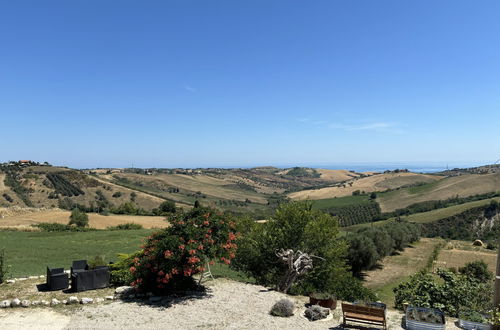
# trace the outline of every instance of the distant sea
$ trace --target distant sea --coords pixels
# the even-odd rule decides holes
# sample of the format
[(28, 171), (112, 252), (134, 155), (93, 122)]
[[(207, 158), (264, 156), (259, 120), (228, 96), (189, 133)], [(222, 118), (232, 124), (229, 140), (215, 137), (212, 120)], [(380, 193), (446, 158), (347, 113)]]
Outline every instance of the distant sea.
[(347, 164), (321, 165), (309, 166), (314, 168), (335, 169), (341, 169), (350, 170), (358, 172), (382, 172), (388, 170), (403, 169), (407, 169), (412, 172), (421, 173), (431, 173), (444, 171), (448, 169), (459, 168), (467, 168), (485, 165), (484, 163), (448, 163), (450, 164), (442, 163), (438, 164), (434, 163), (427, 164), (423, 163), (422, 164), (408, 163), (365, 163), (367, 164), (358, 163), (356, 164)]

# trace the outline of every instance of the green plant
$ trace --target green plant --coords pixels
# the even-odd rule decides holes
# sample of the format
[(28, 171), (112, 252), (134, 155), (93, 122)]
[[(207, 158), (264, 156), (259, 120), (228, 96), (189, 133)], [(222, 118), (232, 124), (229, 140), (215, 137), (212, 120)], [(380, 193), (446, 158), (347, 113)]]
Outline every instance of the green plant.
[(471, 309), (464, 309), (459, 312), (459, 318), (463, 320), (480, 323), (485, 323), (488, 321), (487, 320), (484, 315), (478, 312)]
[(482, 260), (477, 260), (467, 263), (465, 266), (458, 269), (459, 272), (464, 275), (477, 280), (480, 282), (490, 282), (493, 278), (493, 273), (488, 270), (488, 265)]
[(72, 210), (70, 217), (69, 225), (75, 225), (78, 227), (87, 227), (89, 222), (87, 214), (81, 211), (77, 208), (76, 208)]
[(274, 316), (284, 317), (288, 317), (293, 316), (294, 309), (295, 307), (293, 302), (287, 299), (282, 299), (278, 301), (271, 307), (270, 314)]
[(328, 308), (324, 308), (320, 306), (316, 305), (314, 305), (307, 308), (304, 313), (307, 319), (311, 320), (309, 321), (314, 321), (326, 318), (329, 315), (330, 311)]
[(99, 266), (106, 266), (109, 264), (104, 260), (104, 256), (100, 255), (101, 256), (96, 256), (88, 261), (88, 264), (90, 269), (94, 269)]
[(134, 262), (135, 258), (139, 257), (141, 252), (139, 251), (132, 254), (118, 254), (118, 259), (116, 262), (109, 265), (110, 269), (110, 281), (111, 285), (116, 286), (120, 286), (129, 285), (133, 281), (133, 277), (129, 269), (134, 266)]
[(345, 261), (347, 246), (345, 241), (339, 236), (339, 226), (336, 218), (317, 210), (312, 210), (310, 203), (294, 202), (280, 205), (275, 214), (265, 223), (256, 223), (247, 218), (239, 219), (238, 227), (242, 234), (238, 241), (238, 252), (232, 267), (253, 276), (259, 284), (275, 286), (280, 281), (286, 270), (286, 265), (278, 262), (275, 252), (281, 249), (299, 250), (324, 259), (314, 259), (313, 269), (305, 274), (292, 287), (290, 292), (298, 294), (308, 294), (316, 291), (331, 292), (342, 298), (344, 294), (352, 294), (359, 293), (363, 290), (349, 293), (339, 286), (339, 282), (346, 280), (352, 276), (348, 271)]
[(39, 224), (34, 224), (30, 226), (38, 228), (42, 231), (49, 232), (80, 232), (94, 231), (98, 230), (94, 228), (82, 227), (78, 227), (66, 224), (52, 223), (37, 223)]
[(488, 322), (489, 323), (496, 326), (500, 326), (500, 309), (495, 309), (491, 311), (490, 310)]
[(333, 294), (321, 292), (315, 292), (311, 294), (310, 293), (310, 298), (311, 297), (318, 300), (337, 299), (335, 298), (337, 297)]
[(490, 309), (489, 299), (483, 298), (493, 296), (491, 285), (482, 283), (461, 274), (455, 274), (447, 270), (438, 269), (437, 273), (438, 277), (428, 273), (420, 273), (413, 276), (407, 281), (402, 283), (394, 288), (395, 298), (395, 307), (402, 309), (404, 303), (409, 303), (414, 306), (434, 308), (440, 309), (448, 315), (456, 317), (461, 310), (470, 309), (481, 312)]
[(170, 227), (152, 234), (147, 240), (140, 255), (134, 259), (134, 264), (130, 269), (134, 279), (131, 285), (136, 286), (138, 290), (156, 292), (163, 292), (171, 290), (184, 290), (193, 288), (194, 284), (192, 276), (205, 270), (205, 265), (217, 259), (227, 264), (234, 258), (237, 246), (234, 242), (238, 236), (234, 230), (235, 224), (230, 217), (210, 208), (198, 207), (186, 213), (177, 213), (169, 217)]
[(136, 230), (143, 229), (143, 227), (141, 224), (133, 223), (126, 223), (124, 224), (120, 224), (116, 226), (112, 226), (106, 228), (109, 230)]
[(8, 272), (6, 261), (5, 252), (4, 250), (0, 250), (0, 284), (4, 282), (6, 279)]

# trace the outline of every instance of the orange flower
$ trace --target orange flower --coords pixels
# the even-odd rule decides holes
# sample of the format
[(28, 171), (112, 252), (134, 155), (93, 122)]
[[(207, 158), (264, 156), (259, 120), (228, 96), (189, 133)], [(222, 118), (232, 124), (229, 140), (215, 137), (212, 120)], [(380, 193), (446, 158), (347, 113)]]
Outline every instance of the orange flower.
[(130, 268), (130, 272), (134, 273), (136, 270), (137, 269), (133, 266), (131, 267)]
[(192, 249), (190, 251), (189, 249), (189, 254), (192, 255), (196, 254), (196, 250)]
[(198, 250), (203, 250), (204, 248), (202, 244), (201, 243), (198, 247)]
[(185, 246), (183, 245), (179, 245), (179, 249), (182, 250), (184, 250)]
[(166, 259), (170, 258), (174, 255), (173, 254), (170, 250), (166, 250), (164, 253), (165, 260)]

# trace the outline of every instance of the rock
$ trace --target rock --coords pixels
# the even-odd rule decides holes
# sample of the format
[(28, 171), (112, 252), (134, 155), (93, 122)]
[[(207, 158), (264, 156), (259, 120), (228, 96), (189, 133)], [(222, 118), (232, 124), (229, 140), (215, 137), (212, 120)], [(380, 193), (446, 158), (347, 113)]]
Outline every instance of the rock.
[(40, 277), (38, 276), (29, 276), (28, 279), (37, 279)]
[(39, 303), (43, 306), (49, 306), (50, 304), (48, 301), (44, 300), (43, 300)]
[(70, 270), (66, 270), (64, 271), (66, 274), (70, 274)]
[(32, 301), (32, 306), (36, 306), (41, 304), (41, 302), (36, 300), (34, 301)]
[(99, 297), (95, 299), (95, 303), (100, 303), (104, 302), (104, 298)]
[(67, 305), (68, 304), (68, 300), (62, 300), (62, 302), (61, 303), (65, 305)]
[(115, 299), (114, 296), (107, 296), (106, 295), (105, 300), (114, 300)]
[(162, 299), (162, 297), (158, 296), (153, 296), (149, 298), (149, 301), (152, 303), (156, 303), (161, 301)]
[(60, 304), (61, 303), (58, 299), (54, 298), (51, 300), (51, 306), (55, 306)]
[(11, 307), (17, 307), (21, 305), (21, 301), (17, 298), (16, 298), (12, 300), (11, 303)]
[(45, 278), (45, 275), (40, 275), (38, 278), (42, 279)]
[(6, 308), (11, 307), (11, 301), (9, 300), (4, 300), (0, 302), (0, 308)]
[(16, 281), (12, 279), (8, 280), (5, 282), (8, 284), (14, 284)]
[(92, 304), (94, 300), (91, 298), (90, 298), (85, 297), (81, 299), (80, 303), (83, 304)]
[(115, 294), (124, 295), (131, 294), (129, 293), (133, 292), (134, 288), (130, 286), (122, 286), (115, 289)]
[(31, 305), (31, 301), (29, 300), (22, 300), (21, 305), (23, 307), (29, 307)]
[(311, 321), (319, 320), (322, 319), (326, 318), (329, 314), (330, 313), (330, 309), (328, 308), (324, 308), (318, 305), (313, 305), (305, 310), (304, 315)]
[(29, 278), (23, 277), (25, 278), (19, 278), (16, 280), (20, 281), (24, 281), (28, 279)]
[(70, 296), (68, 302), (70, 304), (75, 304), (79, 303), (79, 299), (78, 298), (74, 296)]

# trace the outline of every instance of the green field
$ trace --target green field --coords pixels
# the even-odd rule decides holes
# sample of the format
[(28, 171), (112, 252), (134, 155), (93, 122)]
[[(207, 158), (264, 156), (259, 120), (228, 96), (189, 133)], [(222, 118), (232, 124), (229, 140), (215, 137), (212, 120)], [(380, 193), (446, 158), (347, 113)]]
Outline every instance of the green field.
[(72, 260), (89, 259), (99, 255), (105, 256), (105, 260), (114, 261), (118, 253), (130, 253), (138, 250), (144, 240), (153, 230), (129, 230), (127, 231), (103, 231), (81, 232), (31, 232), (9, 231), (0, 231), (0, 249), (5, 249), (6, 262), (10, 267), (10, 277), (19, 277), (46, 274), (46, 266), (55, 267), (63, 267), (69, 270)]
[(341, 207), (351, 205), (359, 205), (372, 203), (368, 195), (361, 195), (359, 196), (349, 196), (333, 198), (325, 199), (321, 199), (312, 201), (312, 205), (313, 209), (317, 209), (319, 210), (337, 207)]
[[(433, 222), (459, 214), (469, 209), (489, 204), (493, 200), (500, 202), (500, 196), (495, 198), (482, 200), (470, 202), (430, 211), (412, 214), (408, 216), (401, 217), (401, 219), (407, 220), (412, 222), (423, 223), (428, 223)], [(370, 226), (373, 225), (370, 223), (365, 223), (356, 225), (343, 228), (349, 231), (355, 230), (359, 228)], [(374, 226), (378, 226), (386, 224), (390, 222), (395, 221), (395, 218), (390, 218), (386, 220), (378, 221), (373, 223)]]
[[(9, 267), (9, 277), (21, 277), (45, 274), (47, 266), (54, 267), (63, 267), (68, 270), (73, 260), (85, 259), (89, 260), (97, 256), (104, 256), (106, 261), (114, 261), (118, 253), (130, 253), (139, 250), (143, 240), (154, 230), (126, 230), (124, 231), (62, 232), (32, 232), (10, 231), (0, 231), (0, 250), (4, 249)], [(227, 265), (217, 263), (210, 268), (215, 278), (223, 277), (238, 281), (255, 283), (254, 279), (231, 269)]]

